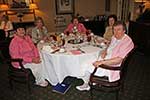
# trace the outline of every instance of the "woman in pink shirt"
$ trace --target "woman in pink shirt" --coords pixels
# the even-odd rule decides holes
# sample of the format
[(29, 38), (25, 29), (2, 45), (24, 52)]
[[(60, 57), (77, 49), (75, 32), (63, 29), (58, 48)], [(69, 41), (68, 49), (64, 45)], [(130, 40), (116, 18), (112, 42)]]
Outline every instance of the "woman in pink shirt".
[[(112, 65), (110, 66), (116, 65), (114, 66), (118, 65), (119, 66), (122, 62), (125, 56), (133, 49), (134, 45), (130, 37), (125, 34), (126, 27), (124, 23), (120, 21), (117, 21), (113, 26), (113, 30), (114, 34), (111, 40), (111, 42), (107, 49), (101, 52), (101, 54), (99, 58), (100, 59), (93, 59), (97, 61), (92, 61), (91, 63), (91, 61), (84, 66), (87, 66), (87, 71), (86, 69), (85, 74), (82, 78), (84, 82), (84, 84), (80, 86), (77, 86), (76, 88), (81, 91), (85, 90), (89, 90), (90, 88), (90, 86), (88, 84), (90, 76), (90, 75), (94, 70), (95, 67), (100, 67), (98, 66), (103, 64), (106, 65)], [(100, 76), (107, 76), (109, 81), (112, 82), (117, 80), (120, 79), (119, 71), (112, 71), (101, 68), (98, 68), (95, 74), (95, 75)]]
[(66, 29), (65, 28), (64, 33), (68, 35), (68, 34), (77, 32), (81, 33), (86, 34), (86, 30), (87, 31), (83, 24), (81, 22), (80, 24), (77, 17), (74, 17), (72, 21), (72, 23), (70, 23)]
[[(43, 76), (42, 75), (43, 71), (42, 70), (43, 65), (42, 67), (41, 61), (38, 50), (37, 49), (33, 43), (31, 39), (28, 35), (25, 35), (25, 30), (22, 26), (18, 26), (17, 31), (16, 29), (16, 33), (10, 44), (9, 49), (10, 54), (12, 58), (19, 58), (23, 59), (23, 64), (25, 68), (27, 68), (31, 69), (32, 72), (36, 80), (35, 80), (37, 85), (39, 85), (43, 87), (47, 86), (48, 84), (47, 80), (46, 82)], [(15, 68), (20, 68), (19, 64), (17, 63), (12, 63)]]

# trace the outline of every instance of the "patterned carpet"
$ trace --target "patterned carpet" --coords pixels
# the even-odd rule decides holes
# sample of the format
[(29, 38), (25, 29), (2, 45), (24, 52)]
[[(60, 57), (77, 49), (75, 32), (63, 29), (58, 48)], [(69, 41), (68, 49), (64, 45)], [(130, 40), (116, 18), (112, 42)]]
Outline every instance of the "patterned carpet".
[[(79, 80), (75, 78), (71, 78), (71, 88), (67, 91), (68, 92), (64, 95), (58, 93), (52, 92), (52, 88), (51, 85), (45, 88), (40, 87), (33, 84), (31, 90), (31, 94), (28, 93), (28, 89), (22, 84), (15, 84), (15, 88), (14, 90), (10, 90), (8, 82), (7, 73), (7, 66), (4, 64), (0, 63), (0, 92), (1, 90), (0, 96), (0, 100), (90, 100), (90, 92), (84, 91), (86, 92), (81, 92), (77, 90), (76, 90), (75, 86), (82, 84), (82, 80)], [(128, 69), (127, 78), (125, 82), (125, 84), (124, 93), (120, 93), (120, 100), (150, 100), (150, 58), (140, 55), (135, 54), (137, 55), (134, 55), (132, 60), (129, 65)], [(115, 94), (112, 94), (114, 93), (108, 94), (104, 93), (95, 91), (95, 93), (94, 100), (115, 100)], [(67, 78), (67, 82), (69, 78)]]

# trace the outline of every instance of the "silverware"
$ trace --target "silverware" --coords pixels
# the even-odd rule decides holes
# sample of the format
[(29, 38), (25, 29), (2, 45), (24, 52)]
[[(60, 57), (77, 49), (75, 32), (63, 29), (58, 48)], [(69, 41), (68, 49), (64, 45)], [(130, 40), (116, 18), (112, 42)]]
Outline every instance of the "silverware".
[(83, 53), (85, 53), (85, 51), (84, 51), (80, 48), (77, 49)]
[(57, 49), (52, 52), (50, 53), (53, 54), (59, 51), (61, 49)]

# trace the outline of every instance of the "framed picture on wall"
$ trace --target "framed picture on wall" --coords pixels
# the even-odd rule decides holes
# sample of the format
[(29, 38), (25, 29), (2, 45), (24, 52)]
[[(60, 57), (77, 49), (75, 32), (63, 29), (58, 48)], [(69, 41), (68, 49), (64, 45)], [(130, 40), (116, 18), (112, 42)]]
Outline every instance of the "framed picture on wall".
[(10, 6), (12, 8), (28, 8), (29, 6), (29, 4), (30, 0), (8, 0), (10, 1), (6, 0), (4, 1), (8, 1), (7, 2)]
[(55, 0), (56, 8), (56, 14), (59, 14), (57, 15), (62, 14), (73, 14), (74, 12), (74, 0)]

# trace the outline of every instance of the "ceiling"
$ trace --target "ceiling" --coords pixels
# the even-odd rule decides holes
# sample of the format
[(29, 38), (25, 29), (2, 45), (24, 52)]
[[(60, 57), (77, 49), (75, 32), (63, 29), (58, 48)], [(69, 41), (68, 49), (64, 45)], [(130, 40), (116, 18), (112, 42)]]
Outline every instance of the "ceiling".
[(133, 0), (136, 2), (145, 2), (150, 1), (150, 0)]

